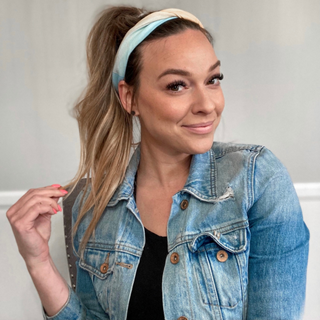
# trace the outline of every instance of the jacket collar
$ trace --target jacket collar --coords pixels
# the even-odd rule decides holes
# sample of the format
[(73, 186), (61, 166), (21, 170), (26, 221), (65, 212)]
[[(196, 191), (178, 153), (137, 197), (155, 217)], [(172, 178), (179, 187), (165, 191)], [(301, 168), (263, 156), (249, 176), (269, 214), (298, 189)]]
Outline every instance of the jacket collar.
[[(215, 155), (211, 147), (209, 151), (203, 154), (196, 154), (192, 156), (188, 178), (184, 187), (181, 191), (190, 193), (200, 200), (207, 201), (216, 201), (215, 168)], [(140, 146), (139, 144), (132, 156), (126, 171), (125, 177), (122, 183), (117, 189), (109, 202), (108, 206), (114, 206), (121, 200), (128, 200), (133, 194), (135, 177), (138, 167), (140, 159)]]

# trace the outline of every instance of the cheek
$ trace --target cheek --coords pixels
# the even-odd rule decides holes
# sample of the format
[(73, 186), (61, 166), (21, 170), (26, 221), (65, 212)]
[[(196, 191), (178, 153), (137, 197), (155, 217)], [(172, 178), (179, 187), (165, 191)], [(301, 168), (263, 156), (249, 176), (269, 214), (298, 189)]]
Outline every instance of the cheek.
[(220, 116), (224, 109), (225, 103), (224, 96), (221, 90), (221, 95), (219, 97), (216, 102), (216, 111), (218, 116)]
[(141, 120), (156, 121), (160, 120), (167, 123), (171, 122), (172, 123), (177, 123), (184, 116), (183, 109), (180, 104), (176, 101), (172, 101), (172, 100), (156, 94), (149, 94), (151, 95), (146, 95), (140, 99), (139, 104), (139, 109), (141, 116)]

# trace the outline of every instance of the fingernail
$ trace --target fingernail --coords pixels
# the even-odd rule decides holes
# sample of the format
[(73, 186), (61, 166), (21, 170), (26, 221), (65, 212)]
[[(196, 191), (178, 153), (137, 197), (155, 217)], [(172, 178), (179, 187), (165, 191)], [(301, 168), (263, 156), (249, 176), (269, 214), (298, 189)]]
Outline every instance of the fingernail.
[(67, 194), (69, 192), (63, 189), (61, 189), (60, 192), (64, 194)]
[(59, 211), (62, 211), (62, 209), (60, 205), (58, 205)]
[(53, 208), (52, 208), (54, 213), (56, 214), (58, 212)]
[(57, 184), (53, 184), (52, 187), (61, 187), (61, 185)]

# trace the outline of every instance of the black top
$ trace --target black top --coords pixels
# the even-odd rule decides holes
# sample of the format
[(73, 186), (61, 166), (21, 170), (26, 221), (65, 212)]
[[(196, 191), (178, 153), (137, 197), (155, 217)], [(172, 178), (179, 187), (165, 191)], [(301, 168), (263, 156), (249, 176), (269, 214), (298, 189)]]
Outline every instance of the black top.
[(157, 235), (146, 229), (145, 228), (146, 242), (137, 271), (129, 304), (127, 320), (151, 320), (149, 319), (158, 320), (164, 320), (164, 316), (162, 300), (162, 276), (166, 257), (168, 253), (167, 248), (167, 237), (162, 237)]

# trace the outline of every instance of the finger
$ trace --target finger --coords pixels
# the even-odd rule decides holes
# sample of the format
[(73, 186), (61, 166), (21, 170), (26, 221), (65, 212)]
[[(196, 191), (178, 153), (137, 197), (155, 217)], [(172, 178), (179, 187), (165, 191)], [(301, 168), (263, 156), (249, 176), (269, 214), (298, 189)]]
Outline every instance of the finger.
[(14, 204), (13, 207), (14, 210), (17, 211), (26, 206), (30, 199), (35, 196), (53, 198), (59, 198), (64, 196), (68, 193), (67, 191), (63, 189), (59, 189), (51, 187), (52, 188), (46, 187), (48, 188), (44, 187), (45, 188), (31, 189)]
[(25, 199), (26, 198), (31, 194), (38, 191), (39, 190), (45, 189), (49, 189), (54, 190), (61, 189), (61, 185), (57, 184), (54, 184), (50, 186), (47, 186), (39, 188), (33, 188), (28, 190), (18, 201), (21, 199)]
[(62, 198), (54, 197), (50, 198), (55, 201), (57, 204), (60, 210), (61, 211), (62, 211), (62, 207), (61, 209), (62, 203)]
[(48, 186), (50, 187), (45, 187), (41, 188), (33, 189), (28, 190), (15, 204), (11, 206), (7, 212), (7, 216), (9, 220), (13, 216), (19, 211), (25, 207), (27, 206), (27, 202), (34, 196), (37, 195), (50, 197), (54, 198), (58, 198), (62, 197), (66, 194), (69, 193), (65, 190), (56, 188), (57, 187)]
[(54, 198), (44, 197), (37, 195), (33, 196), (28, 202), (27, 207), (24, 211), (26, 211), (29, 206), (29, 208), (31, 207), (37, 203), (49, 205), (57, 212), (60, 211), (62, 211), (60, 207), (55, 199), (60, 199), (58, 198)]
[(34, 223), (35, 221), (40, 215), (49, 214), (50, 216), (55, 214), (52, 207), (48, 204), (36, 203), (36, 204), (29, 208), (25, 214), (12, 224), (12, 225), (16, 231), (17, 230), (20, 234), (26, 231), (30, 230), (34, 227)]
[(60, 188), (61, 188), (61, 185), (59, 184), (54, 184), (50, 186), (47, 187)]
[(26, 215), (30, 208), (34, 207), (37, 204), (50, 206), (52, 209), (50, 210), (54, 213), (57, 213), (58, 211), (62, 211), (62, 209), (57, 203), (54, 199), (46, 197), (42, 197), (38, 195), (35, 195), (26, 202), (25, 206), (22, 207), (13, 214), (10, 218), (8, 217), (11, 224), (13, 224), (24, 216)]
[(29, 209), (26, 213), (21, 219), (27, 222), (29, 222), (27, 221), (34, 222), (40, 215), (47, 214), (54, 215), (58, 212), (49, 204), (45, 203), (37, 203), (30, 207)]
[(61, 207), (57, 205), (57, 201), (53, 199), (58, 199), (68, 191), (53, 189), (49, 189), (39, 188), (37, 189), (31, 189), (11, 207), (7, 212), (7, 216), (9, 220), (14, 219), (18, 219), (22, 215), (32, 206), (36, 203), (39, 202), (45, 198), (50, 199), (53, 206), (57, 211), (60, 210), (61, 212)]

